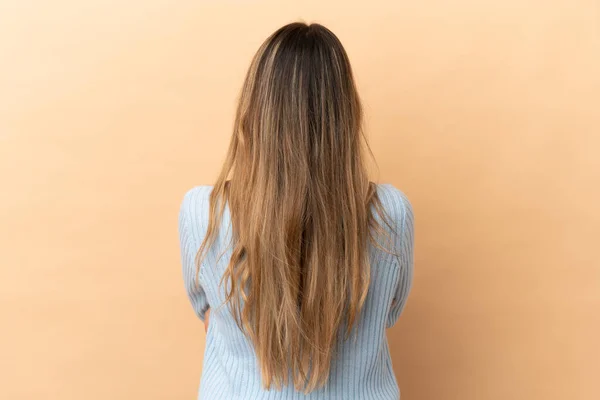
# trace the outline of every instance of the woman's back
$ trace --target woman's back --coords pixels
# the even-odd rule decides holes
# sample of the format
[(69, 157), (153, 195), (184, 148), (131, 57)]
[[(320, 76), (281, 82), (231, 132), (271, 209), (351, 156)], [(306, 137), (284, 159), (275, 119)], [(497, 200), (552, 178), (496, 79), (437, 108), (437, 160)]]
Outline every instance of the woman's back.
[[(379, 184), (375, 191), (389, 220), (391, 227), (380, 221), (393, 240), (395, 255), (370, 244), (368, 248), (370, 263), (370, 282), (365, 302), (354, 327), (356, 336), (344, 337), (346, 323), (341, 324), (331, 362), (329, 377), (325, 385), (307, 394), (297, 391), (293, 385), (286, 385), (281, 389), (265, 390), (261, 383), (261, 373), (252, 342), (238, 326), (230, 309), (226, 303), (226, 287), (221, 282), (231, 257), (231, 223), (230, 210), (226, 204), (216, 239), (207, 251), (199, 270), (197, 286), (195, 257), (206, 235), (209, 219), (209, 197), (213, 186), (198, 186), (188, 191), (181, 205), (179, 220), (183, 274), (187, 292), (196, 314), (204, 321), (206, 311), (210, 308), (210, 322), (207, 334), (199, 399), (287, 400), (296, 399), (391, 400), (400, 398), (399, 390), (392, 367), (385, 330), (396, 322), (405, 304), (411, 286), (413, 266), (413, 215), (411, 205), (402, 192), (388, 184)], [(271, 306), (277, 309), (278, 303)]]

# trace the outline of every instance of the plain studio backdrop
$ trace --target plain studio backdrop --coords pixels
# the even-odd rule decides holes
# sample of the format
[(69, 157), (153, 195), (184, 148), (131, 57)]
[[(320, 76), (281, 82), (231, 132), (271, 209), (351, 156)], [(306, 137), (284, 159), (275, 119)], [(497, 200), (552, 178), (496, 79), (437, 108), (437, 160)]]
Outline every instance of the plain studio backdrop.
[(177, 211), (184, 192), (193, 185), (212, 183), (221, 165), (230, 136), (236, 99), (247, 67), (259, 44), (280, 25), (300, 19), (330, 26), (347, 48), (365, 105), (367, 134), (379, 165), (379, 181), (398, 185), (412, 200), (416, 217), (415, 284), (404, 315), (388, 335), (403, 400), (560, 399), (592, 400), (600, 398), (600, 256), (600, 3), (596, 0), (311, 1), (299, 2), (266, 1), (68, 0), (3, 0), (0, 4), (0, 348), (0, 398), (13, 400), (42, 398), (52, 400), (195, 399), (202, 363), (205, 334), (185, 296), (179, 260)]

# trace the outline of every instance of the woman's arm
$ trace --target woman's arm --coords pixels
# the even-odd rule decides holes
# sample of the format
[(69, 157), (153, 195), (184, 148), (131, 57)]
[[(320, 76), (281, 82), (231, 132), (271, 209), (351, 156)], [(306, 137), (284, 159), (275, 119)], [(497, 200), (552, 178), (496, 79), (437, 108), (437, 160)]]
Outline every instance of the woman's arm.
[(210, 308), (206, 311), (205, 315), (205, 319), (204, 323), (205, 327), (205, 333), (207, 333), (209, 324), (210, 312)]

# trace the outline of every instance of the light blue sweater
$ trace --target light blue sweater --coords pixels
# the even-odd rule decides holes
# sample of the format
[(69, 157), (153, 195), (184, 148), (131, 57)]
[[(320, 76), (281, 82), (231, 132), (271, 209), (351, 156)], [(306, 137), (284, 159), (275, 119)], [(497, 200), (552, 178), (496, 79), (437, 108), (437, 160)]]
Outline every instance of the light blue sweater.
[(262, 388), (260, 372), (251, 342), (238, 328), (227, 306), (219, 307), (224, 301), (224, 288), (218, 286), (229, 259), (230, 249), (217, 261), (218, 254), (228, 245), (230, 238), (230, 214), (226, 206), (219, 237), (200, 269), (199, 278), (200, 288), (196, 289), (194, 258), (206, 232), (208, 218), (210, 186), (198, 186), (187, 192), (181, 205), (179, 216), (179, 227), (184, 284), (193, 308), (200, 319), (204, 321), (206, 311), (210, 306), (211, 312), (204, 355), (203, 368), (198, 400), (285, 400), (316, 399), (357, 400), (395, 400), (400, 398), (400, 393), (393, 370), (385, 330), (396, 322), (404, 307), (411, 286), (413, 270), (413, 215), (411, 206), (404, 194), (390, 184), (379, 184), (377, 191), (383, 205), (396, 228), (395, 245), (401, 256), (397, 258), (372, 246), (369, 249), (371, 261), (371, 282), (365, 304), (357, 325), (357, 342), (351, 338), (345, 342), (341, 331), (327, 386), (306, 395), (294, 390), (292, 385), (280, 391), (274, 389), (267, 391)]

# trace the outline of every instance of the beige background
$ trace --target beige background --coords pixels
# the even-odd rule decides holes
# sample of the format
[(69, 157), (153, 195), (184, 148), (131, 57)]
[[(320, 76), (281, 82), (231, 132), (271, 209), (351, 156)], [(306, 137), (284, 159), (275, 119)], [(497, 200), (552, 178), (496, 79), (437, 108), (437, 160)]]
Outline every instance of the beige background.
[(228, 1), (4, 0), (0, 4), (0, 313), (0, 399), (193, 399), (201, 371), (204, 332), (184, 295), (180, 272), (176, 217), (180, 199), (189, 187), (214, 180), (228, 142), (235, 100), (251, 56), (265, 37), (280, 25), (298, 19), (322, 22), (337, 32), (350, 54), (366, 106), (368, 134), (380, 168), (380, 180), (400, 186), (412, 200), (417, 217), (416, 274), (412, 296), (401, 323), (388, 332), (404, 400), (559, 399), (600, 399), (600, 264), (598, 250), (600, 227), (600, 8), (598, 0), (495, 1), (291, 2)]

